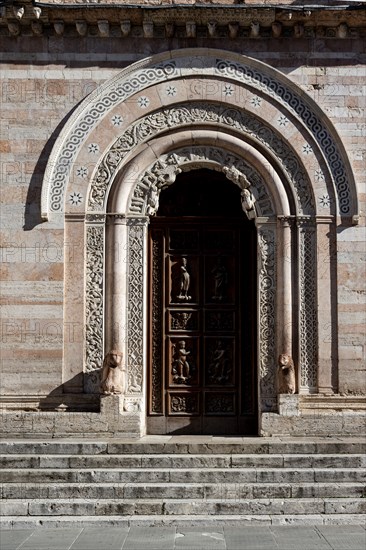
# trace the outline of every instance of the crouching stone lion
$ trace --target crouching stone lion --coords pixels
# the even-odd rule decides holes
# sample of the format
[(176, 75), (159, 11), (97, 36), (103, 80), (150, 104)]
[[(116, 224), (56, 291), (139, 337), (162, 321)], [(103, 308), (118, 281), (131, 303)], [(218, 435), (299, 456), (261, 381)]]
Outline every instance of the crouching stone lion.
[(287, 354), (282, 354), (279, 356), (278, 363), (277, 379), (278, 385), (278, 393), (283, 394), (294, 394), (296, 390), (296, 382), (295, 369), (293, 360), (291, 356)]
[(103, 362), (101, 382), (100, 389), (101, 393), (105, 395), (111, 395), (120, 394), (124, 391), (122, 374), (123, 374), (122, 360), (123, 356), (122, 352), (117, 350), (111, 350), (105, 357)]

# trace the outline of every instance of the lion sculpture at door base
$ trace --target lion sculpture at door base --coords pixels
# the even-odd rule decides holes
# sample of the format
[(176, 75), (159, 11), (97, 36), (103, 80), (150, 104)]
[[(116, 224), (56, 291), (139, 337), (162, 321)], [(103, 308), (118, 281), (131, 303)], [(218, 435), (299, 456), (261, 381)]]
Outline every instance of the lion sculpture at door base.
[(122, 362), (123, 356), (122, 352), (115, 350), (111, 350), (105, 357), (103, 363), (100, 390), (103, 395), (115, 395), (122, 394), (124, 390), (123, 383), (123, 377), (122, 379), (123, 371)]
[(287, 354), (279, 354), (278, 365), (277, 377), (278, 387), (278, 393), (283, 394), (294, 394), (296, 390), (296, 380), (295, 369), (293, 360), (291, 356)]

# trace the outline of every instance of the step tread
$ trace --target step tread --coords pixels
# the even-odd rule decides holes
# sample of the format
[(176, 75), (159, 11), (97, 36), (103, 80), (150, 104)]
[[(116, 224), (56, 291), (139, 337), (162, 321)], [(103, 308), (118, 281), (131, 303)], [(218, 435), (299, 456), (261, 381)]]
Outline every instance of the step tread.
[(86, 527), (111, 526), (158, 526), (184, 524), (191, 526), (203, 526), (220, 524), (225, 525), (238, 525), (242, 526), (255, 524), (268, 525), (338, 525), (343, 524), (364, 525), (365, 516), (361, 514), (313, 514), (285, 515), (281, 514), (263, 515), (253, 515), (233, 514), (224, 516), (196, 515), (195, 517), (184, 515), (169, 516), (165, 515), (115, 516), (52, 516), (29, 516), (25, 517), (13, 516), (0, 517), (0, 525), (4, 528), (22, 528), (41, 527), (46, 528), (74, 526)]

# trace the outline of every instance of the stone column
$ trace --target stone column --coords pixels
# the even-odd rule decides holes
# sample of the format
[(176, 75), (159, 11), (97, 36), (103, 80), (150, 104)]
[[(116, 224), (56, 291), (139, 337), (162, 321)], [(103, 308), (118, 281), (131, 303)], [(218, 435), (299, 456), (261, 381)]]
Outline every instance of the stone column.
[(291, 229), (292, 219), (288, 217), (279, 217), (280, 227), (279, 226), (278, 237), (277, 264), (278, 268), (277, 291), (277, 318), (278, 340), (278, 352), (287, 354), (293, 356), (292, 347), (292, 336), (293, 328), (292, 317), (293, 313), (292, 304), (292, 233)]
[(115, 349), (122, 351), (124, 364), (126, 360), (126, 348), (127, 336), (126, 332), (127, 298), (126, 274), (127, 262), (127, 224), (126, 217), (121, 214), (107, 214), (106, 239), (106, 305), (105, 328), (105, 352)]

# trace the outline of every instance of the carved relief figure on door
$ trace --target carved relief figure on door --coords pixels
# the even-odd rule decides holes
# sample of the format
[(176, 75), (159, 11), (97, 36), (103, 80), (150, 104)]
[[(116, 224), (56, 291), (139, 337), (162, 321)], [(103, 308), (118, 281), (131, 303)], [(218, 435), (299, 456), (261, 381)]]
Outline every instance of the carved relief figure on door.
[(212, 297), (213, 300), (218, 301), (222, 301), (225, 297), (228, 280), (228, 275), (227, 270), (224, 264), (221, 256), (218, 256), (216, 265), (212, 269), (211, 273), (214, 279), (214, 294)]
[(186, 344), (183, 339), (176, 344), (173, 345), (174, 352), (173, 357), (172, 372), (173, 376), (173, 380), (175, 383), (184, 384), (188, 383), (191, 379), (191, 370), (190, 365), (187, 359), (191, 352), (186, 349)]
[(188, 294), (190, 286), (190, 274), (188, 270), (187, 260), (186, 256), (181, 258), (180, 273), (180, 291), (178, 297), (177, 295), (178, 300), (187, 301), (191, 300), (191, 296)]
[(210, 350), (210, 360), (208, 369), (209, 383), (217, 385), (224, 385), (231, 382), (232, 364), (229, 347), (223, 343), (221, 339), (216, 341), (216, 345), (212, 346)]

